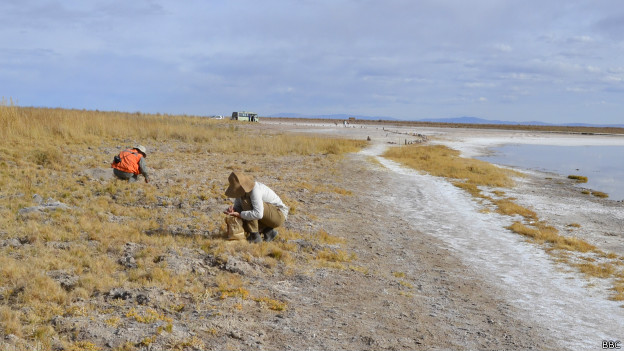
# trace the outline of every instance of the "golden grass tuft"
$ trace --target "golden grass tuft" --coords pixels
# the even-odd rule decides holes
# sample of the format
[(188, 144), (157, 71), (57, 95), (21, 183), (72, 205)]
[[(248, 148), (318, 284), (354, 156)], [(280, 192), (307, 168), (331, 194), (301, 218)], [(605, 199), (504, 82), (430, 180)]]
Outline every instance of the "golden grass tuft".
[(555, 248), (570, 251), (587, 252), (596, 250), (595, 246), (588, 243), (582, 239), (566, 237), (559, 235), (557, 229), (540, 222), (533, 226), (528, 226), (520, 222), (515, 222), (507, 228), (514, 232), (531, 238), (539, 242), (547, 242), (553, 244)]
[(493, 200), (494, 203), (497, 207), (497, 212), (502, 214), (511, 216), (515, 215), (519, 215), (527, 219), (533, 220), (537, 220), (537, 215), (534, 211), (517, 204), (514, 202), (507, 199), (501, 199), (499, 200)]
[(614, 285), (613, 290), (615, 293), (611, 298), (612, 300), (617, 301), (624, 301), (624, 279), (618, 279)]
[(19, 337), (23, 337), (22, 326), (20, 319), (21, 313), (12, 309), (11, 307), (4, 305), (0, 305), (0, 326), (2, 331), (4, 335), (13, 334)]
[(424, 171), (432, 175), (454, 179), (463, 180), (467, 183), (486, 186), (509, 187), (514, 184), (512, 177), (521, 175), (520, 173), (498, 167), (487, 162), (474, 159), (461, 157), (459, 151), (440, 145), (424, 145), (415, 144), (404, 146), (391, 148), (386, 151), (383, 156), (404, 164), (415, 169)]
[(316, 259), (322, 261), (335, 262), (339, 262), (341, 263), (346, 262), (350, 262), (356, 259), (358, 257), (353, 253), (349, 253), (343, 250), (337, 249), (339, 250), (334, 250), (326, 248), (326, 249), (321, 250), (316, 253)]
[(314, 237), (318, 242), (325, 244), (335, 245), (336, 244), (342, 244), (346, 243), (346, 241), (343, 237), (339, 237), (332, 235), (328, 233), (323, 229), (320, 229)]
[(615, 272), (615, 268), (612, 264), (608, 263), (603, 263), (597, 264), (585, 262), (585, 263), (576, 264), (576, 267), (583, 273), (587, 275), (592, 277), (605, 278), (611, 277)]
[(606, 193), (598, 191), (591, 191), (591, 195), (596, 197), (603, 198), (608, 198), (609, 195)]
[(266, 306), (271, 310), (276, 311), (284, 311), (288, 305), (284, 302), (283, 302), (273, 299), (266, 297), (254, 297), (253, 300)]
[(586, 183), (588, 182), (588, 178), (586, 176), (574, 175), (569, 175), (568, 178), (569, 179), (575, 180), (578, 183)]
[(469, 193), (474, 197), (483, 197), (481, 189), (479, 189), (477, 185), (472, 183), (463, 182), (457, 181), (453, 181), (452, 184), (457, 187), (464, 190)]

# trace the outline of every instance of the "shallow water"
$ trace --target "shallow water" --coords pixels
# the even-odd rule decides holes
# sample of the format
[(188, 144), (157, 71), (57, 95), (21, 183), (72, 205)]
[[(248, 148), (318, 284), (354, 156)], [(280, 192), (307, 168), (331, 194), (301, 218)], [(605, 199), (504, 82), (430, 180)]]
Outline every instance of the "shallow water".
[(579, 175), (588, 177), (588, 183), (578, 184), (582, 187), (607, 193), (612, 200), (624, 200), (624, 146), (562, 146), (518, 144), (511, 144), (493, 148), (494, 155), (481, 156), (477, 158), (491, 163), (560, 174), (565, 176), (572, 175)]
[[(563, 271), (555, 265), (549, 255), (537, 246), (529, 243), (521, 236), (504, 228), (512, 223), (512, 219), (498, 214), (481, 212), (478, 203), (468, 194), (441, 178), (430, 176), (404, 167), (390, 160), (380, 157), (386, 147), (381, 145), (363, 150), (364, 155), (375, 156), (393, 175), (394, 181), (379, 199), (395, 207), (424, 234), (433, 236), (441, 240), (462, 259), (464, 263), (482, 274), (483, 279), (502, 290), (507, 301), (518, 309), (523, 318), (537, 322), (551, 332), (551, 336), (566, 350), (588, 350), (599, 349), (602, 340), (621, 340), (624, 315), (617, 302), (608, 300), (608, 296), (600, 289), (594, 290), (586, 288), (586, 281), (579, 275)], [(396, 207), (396, 203), (405, 205)]]

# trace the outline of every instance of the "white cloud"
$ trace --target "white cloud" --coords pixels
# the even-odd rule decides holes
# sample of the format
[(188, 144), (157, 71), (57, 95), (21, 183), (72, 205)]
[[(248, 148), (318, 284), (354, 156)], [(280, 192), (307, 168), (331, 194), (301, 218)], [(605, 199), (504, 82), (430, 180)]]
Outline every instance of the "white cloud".
[(512, 47), (510, 45), (504, 44), (497, 44), (494, 46), (498, 51), (507, 53), (512, 51)]
[[(554, 118), (545, 105), (573, 106), (581, 94), (607, 94), (593, 99), (611, 101), (621, 90), (623, 70), (620, 59), (624, 53), (621, 6), (616, 1), (560, 3), (529, 0), (521, 2), (445, 0), (391, 0), (383, 2), (363, 0), (265, 1), (238, 0), (229, 2), (154, 0), (85, 2), (81, 1), (6, 0), (0, 4), (0, 34), (4, 39), (0, 52), (0, 95), (19, 99), (24, 104), (174, 113), (222, 114), (243, 104), (262, 113), (297, 112), (313, 115), (316, 111), (365, 114), (369, 111), (388, 116), (413, 117), (415, 111), (431, 116), (453, 114), (470, 115), (475, 102), (480, 100), (502, 115), (484, 117), (513, 120), (528, 115)], [(581, 112), (571, 107), (560, 115), (584, 118)], [(612, 109), (595, 115), (618, 119)]]

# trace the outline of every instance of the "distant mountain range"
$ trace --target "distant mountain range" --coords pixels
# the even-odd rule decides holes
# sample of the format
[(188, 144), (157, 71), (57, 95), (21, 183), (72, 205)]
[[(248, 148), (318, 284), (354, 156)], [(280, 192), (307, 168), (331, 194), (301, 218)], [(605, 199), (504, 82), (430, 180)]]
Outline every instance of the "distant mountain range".
[(468, 124), (489, 124), (512, 125), (527, 125), (560, 126), (592, 127), (613, 127), (624, 128), (624, 124), (598, 124), (576, 123), (567, 123), (555, 124), (538, 121), (529, 121), (519, 122), (513, 121), (491, 120), (474, 117), (458, 117), (454, 118), (426, 119), (417, 120), (423, 122), (447, 123)]
[[(513, 121), (491, 120), (474, 117), (462, 116), (464, 117), (446, 118), (433, 118), (414, 120), (404, 120), (407, 121), (441, 123), (466, 124), (489, 124), (512, 125), (527, 125), (560, 126), (593, 127), (609, 127), (624, 128), (624, 124), (599, 124), (577, 123), (567, 123), (555, 124), (538, 121), (531, 121), (519, 122)], [(354, 117), (359, 120), (377, 120), (400, 121), (404, 121), (396, 118), (384, 116), (371, 116), (353, 115), (341, 114), (319, 115), (307, 115), (295, 113), (280, 113), (266, 117), (295, 118), (329, 119), (337, 119), (344, 120), (350, 117)]]
[(307, 115), (295, 113), (281, 113), (268, 116), (266, 117), (287, 118), (301, 118), (324, 119), (337, 119), (344, 120), (350, 117), (354, 117), (361, 120), (399, 120), (393, 117), (383, 116), (370, 116), (356, 115), (340, 114), (318, 115)]

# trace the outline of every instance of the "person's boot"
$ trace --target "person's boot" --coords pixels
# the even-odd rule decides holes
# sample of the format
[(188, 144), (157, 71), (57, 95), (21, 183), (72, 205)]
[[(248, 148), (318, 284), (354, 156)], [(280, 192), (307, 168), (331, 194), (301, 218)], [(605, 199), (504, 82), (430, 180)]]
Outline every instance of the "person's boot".
[(263, 240), (262, 239), (259, 232), (251, 232), (246, 240), (252, 243), (259, 243)]
[(264, 235), (264, 241), (269, 242), (274, 240), (274, 239), (278, 234), (278, 233), (275, 229), (271, 228), (271, 229), (265, 232)]

